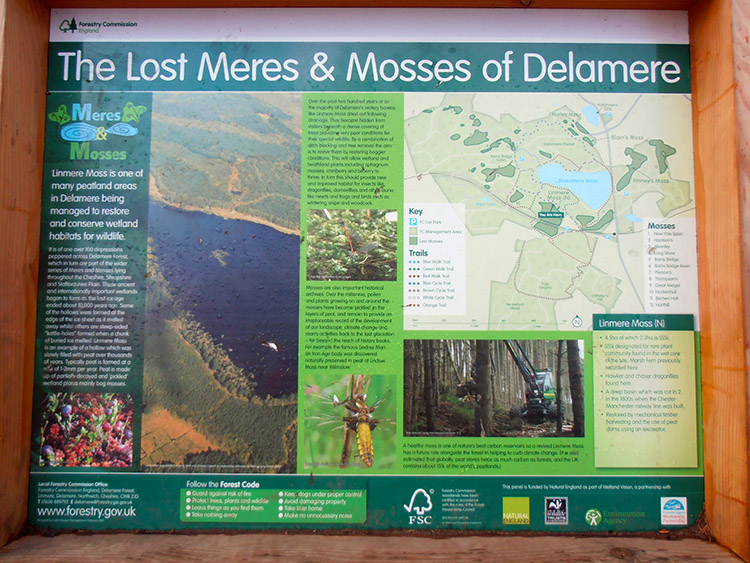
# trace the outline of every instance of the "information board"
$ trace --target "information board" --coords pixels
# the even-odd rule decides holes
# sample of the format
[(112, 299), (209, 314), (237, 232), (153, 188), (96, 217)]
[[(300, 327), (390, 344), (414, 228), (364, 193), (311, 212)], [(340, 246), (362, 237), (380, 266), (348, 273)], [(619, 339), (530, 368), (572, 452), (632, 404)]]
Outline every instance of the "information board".
[(54, 528), (114, 529), (301, 528), (546, 530), (551, 531), (650, 530), (689, 526), (703, 507), (695, 209), (687, 16), (682, 12), (463, 10), (60, 10), (51, 15), (29, 518), (33, 525)]

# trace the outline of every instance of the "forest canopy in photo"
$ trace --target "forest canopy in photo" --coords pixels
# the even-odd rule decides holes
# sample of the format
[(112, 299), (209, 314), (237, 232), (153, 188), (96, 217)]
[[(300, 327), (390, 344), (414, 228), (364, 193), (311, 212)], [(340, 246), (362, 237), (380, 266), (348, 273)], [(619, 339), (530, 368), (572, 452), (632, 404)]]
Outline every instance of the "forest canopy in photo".
[(408, 436), (541, 437), (572, 436), (583, 437), (584, 428), (583, 342), (576, 340), (406, 340), (404, 344), (404, 433)]

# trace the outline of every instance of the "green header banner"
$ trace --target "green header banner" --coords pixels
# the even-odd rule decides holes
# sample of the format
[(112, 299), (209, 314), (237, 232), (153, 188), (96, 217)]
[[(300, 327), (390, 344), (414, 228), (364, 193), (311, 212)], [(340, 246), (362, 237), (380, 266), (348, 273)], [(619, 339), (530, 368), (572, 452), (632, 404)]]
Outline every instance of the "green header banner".
[(593, 330), (598, 331), (602, 330), (613, 331), (694, 331), (694, 320), (693, 315), (679, 314), (666, 315), (648, 314), (611, 314), (607, 315), (599, 314), (593, 314), (594, 324)]
[(369, 92), (374, 91), (441, 92), (598, 92), (621, 93), (690, 93), (689, 47), (685, 45), (556, 43), (357, 43), (261, 42), (251, 43), (185, 42), (67, 43), (50, 44), (49, 91), (324, 91)]

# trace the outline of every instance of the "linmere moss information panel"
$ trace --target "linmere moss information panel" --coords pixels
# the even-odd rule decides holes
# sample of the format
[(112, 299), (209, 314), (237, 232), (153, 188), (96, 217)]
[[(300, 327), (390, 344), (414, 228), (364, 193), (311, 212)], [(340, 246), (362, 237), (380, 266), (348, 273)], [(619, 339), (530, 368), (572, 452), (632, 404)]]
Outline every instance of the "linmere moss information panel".
[(687, 15), (682, 12), (461, 10), (58, 10), (51, 14), (29, 517), (35, 526), (59, 529), (362, 528), (578, 531), (670, 529), (692, 525), (704, 506), (695, 211)]

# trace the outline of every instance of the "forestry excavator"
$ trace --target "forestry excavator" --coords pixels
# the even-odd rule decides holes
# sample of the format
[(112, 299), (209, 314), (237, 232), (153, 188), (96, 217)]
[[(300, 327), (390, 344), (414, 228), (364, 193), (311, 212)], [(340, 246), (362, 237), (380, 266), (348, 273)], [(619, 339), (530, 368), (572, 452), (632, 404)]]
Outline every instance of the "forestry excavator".
[(552, 419), (557, 416), (557, 400), (555, 388), (552, 379), (552, 374), (550, 369), (537, 370), (534, 366), (517, 340), (507, 340), (503, 342), (520, 371), (524, 382), (526, 400), (520, 414), (529, 421), (540, 421), (545, 418)]

